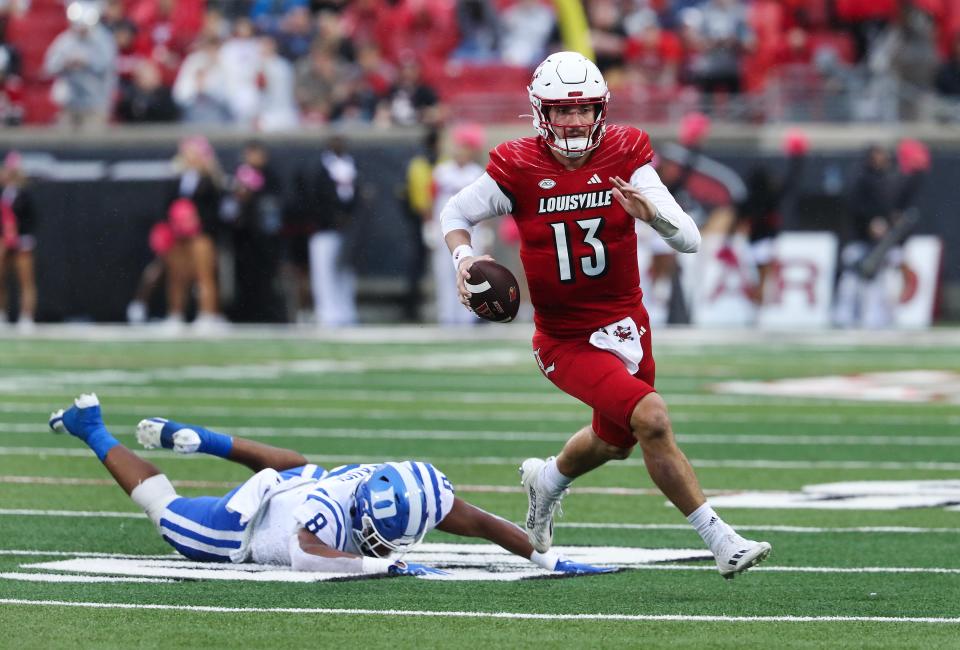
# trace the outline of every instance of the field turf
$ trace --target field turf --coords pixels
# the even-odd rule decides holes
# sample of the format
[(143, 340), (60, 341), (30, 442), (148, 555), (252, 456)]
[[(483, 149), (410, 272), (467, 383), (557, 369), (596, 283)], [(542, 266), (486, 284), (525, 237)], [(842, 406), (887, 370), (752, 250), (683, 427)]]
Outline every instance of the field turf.
[[(0, 648), (266, 647), (270, 644), (379, 647), (924, 648), (960, 647), (960, 512), (939, 506), (892, 509), (717, 508), (748, 536), (774, 544), (768, 563), (732, 581), (723, 581), (707, 560), (591, 577), (518, 581), (433, 582), (411, 578), (302, 583), (208, 580), (149, 582), (49, 582), (25, 580), (22, 574), (43, 572), (23, 565), (88, 554), (162, 555), (171, 551), (80, 441), (47, 431), (46, 416), (81, 392), (98, 392), (109, 428), (134, 449), (133, 426), (144, 416), (165, 416), (299, 450), (321, 465), (414, 458), (431, 462), (446, 472), (462, 497), (516, 522), (527, 509), (515, 468), (525, 457), (552, 455), (589, 417), (586, 407), (560, 393), (542, 377), (528, 348), (525, 325), (480, 328), (473, 341), (428, 330), (365, 330), (336, 340), (302, 332), (256, 330), (219, 338), (167, 339), (107, 329), (42, 331), (40, 337), (0, 339)], [(877, 336), (662, 333), (655, 341), (659, 390), (669, 405), (678, 439), (709, 493), (798, 491), (809, 485), (851, 481), (955, 481), (960, 475), (960, 405), (955, 391), (931, 403), (717, 393), (716, 383), (880, 372), (960, 369), (960, 332), (942, 331), (923, 335)], [(700, 539), (654, 489), (638, 455), (577, 480), (555, 532), (558, 545), (702, 549)], [(186, 495), (219, 494), (250, 475), (247, 469), (215, 458), (181, 457), (159, 450), (148, 455)], [(427, 542), (464, 542), (435, 531)]]

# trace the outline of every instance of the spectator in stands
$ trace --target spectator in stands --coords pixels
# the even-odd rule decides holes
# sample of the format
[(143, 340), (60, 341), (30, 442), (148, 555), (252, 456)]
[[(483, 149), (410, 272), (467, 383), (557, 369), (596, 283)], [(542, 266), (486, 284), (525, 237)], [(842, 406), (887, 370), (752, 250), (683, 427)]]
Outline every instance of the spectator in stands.
[(132, 84), (135, 73), (140, 63), (148, 59), (139, 52), (136, 47), (136, 27), (131, 21), (122, 19), (112, 22), (108, 27), (113, 35), (117, 52), (116, 67), (119, 91), (122, 95)]
[(353, 74), (349, 67), (334, 56), (327, 48), (315, 45), (308, 56), (298, 62), (295, 71), (295, 97), (305, 123), (321, 124), (329, 121), (339, 114), (341, 105), (347, 101), (351, 91), (350, 79)]
[(552, 6), (536, 0), (519, 0), (502, 12), (500, 24), (501, 28), (500, 48), (502, 61), (507, 64), (531, 68), (538, 64), (545, 57), (547, 48), (555, 31), (556, 18)]
[(324, 327), (339, 327), (356, 323), (356, 249), (349, 235), (350, 231), (356, 229), (353, 222), (358, 195), (358, 174), (355, 161), (348, 151), (343, 136), (334, 136), (325, 150), (315, 158), (306, 162), (297, 174), (296, 193), (303, 208), (306, 219), (312, 222), (314, 232), (309, 239), (309, 262), (316, 323)]
[(181, 67), (173, 87), (173, 97), (181, 110), (184, 121), (193, 124), (224, 124), (230, 121), (231, 115), (227, 94), (227, 78), (221, 61), (220, 50), (220, 42), (212, 36), (204, 36), (198, 42), (194, 50), (186, 59)]
[(650, 9), (634, 12), (625, 23), (628, 37), (625, 49), (625, 57), (629, 71), (639, 76), (639, 81), (644, 84), (672, 88), (678, 84), (680, 66), (683, 59), (683, 45), (675, 33), (661, 29), (656, 13)]
[(0, 323), (5, 322), (7, 309), (6, 290), (6, 270), (12, 267), (16, 275), (19, 287), (20, 301), (17, 325), (21, 332), (28, 333), (33, 330), (37, 299), (34, 265), (34, 252), (36, 245), (36, 215), (26, 177), (22, 169), (20, 153), (12, 151), (7, 154), (0, 170), (0, 183), (2, 187), (0, 194)]
[(74, 127), (103, 126), (109, 117), (116, 81), (116, 52), (114, 40), (109, 31), (99, 24), (100, 13), (96, 3), (79, 1), (70, 3), (66, 11), (71, 26), (53, 41), (46, 53), (44, 63), (44, 72), (55, 79), (51, 92), (54, 102), (61, 107), (60, 122)]
[(152, 60), (142, 60), (136, 69), (132, 84), (122, 88), (117, 107), (117, 117), (121, 122), (136, 123), (176, 122), (179, 118), (179, 110), (171, 95), (170, 89), (163, 85), (159, 68)]
[(258, 114), (260, 94), (258, 78), (262, 62), (262, 53), (261, 46), (255, 35), (252, 22), (247, 18), (241, 18), (234, 21), (233, 36), (224, 43), (220, 50), (220, 61), (225, 77), (226, 97), (234, 123), (239, 126), (249, 128), (254, 126)]
[(144, 56), (153, 60), (160, 68), (164, 85), (171, 85), (176, 77), (178, 69), (201, 30), (204, 20), (205, 0), (136, 0), (130, 3), (129, 17), (137, 26), (137, 50)]
[(204, 13), (203, 22), (200, 31), (192, 46), (194, 50), (198, 41), (209, 38), (221, 43), (228, 38), (231, 32), (230, 22), (222, 12), (208, 6), (208, 10)]
[(740, 66), (741, 57), (753, 50), (755, 40), (746, 18), (746, 7), (736, 0), (709, 0), (699, 9), (688, 9), (685, 15), (696, 28), (702, 41), (700, 50), (690, 64), (692, 79), (701, 90), (709, 95), (717, 93), (739, 94), (742, 89)]
[(898, 0), (834, 0), (834, 14), (838, 22), (853, 35), (855, 47), (855, 59), (858, 63), (866, 56), (875, 39), (883, 32), (889, 22), (893, 20), (896, 15)]
[(320, 11), (317, 15), (315, 20), (316, 34), (311, 47), (324, 49), (339, 60), (343, 62), (356, 62), (355, 44), (346, 34), (343, 20), (340, 15), (331, 11)]
[(280, 290), (279, 265), (282, 248), (280, 234), (283, 224), (282, 189), (279, 178), (269, 161), (269, 154), (264, 144), (258, 141), (250, 141), (243, 148), (241, 161), (234, 174), (230, 192), (221, 205), (221, 216), (232, 231), (236, 293), (231, 310), (233, 320), (249, 322), (282, 322), (286, 317)]
[(403, 300), (403, 317), (408, 322), (419, 322), (422, 299), (421, 281), (426, 265), (428, 248), (425, 240), (430, 231), (426, 228), (433, 218), (433, 172), (438, 160), (439, 152), (440, 131), (436, 128), (430, 128), (425, 136), (422, 149), (408, 164), (406, 174), (406, 184), (402, 192), (402, 201), (403, 213), (408, 223), (411, 257), (406, 278), (406, 289)]
[(935, 84), (939, 94), (955, 100), (960, 99), (960, 33), (954, 39), (949, 57), (942, 64), (937, 72)]
[(215, 11), (220, 14), (229, 22), (241, 17), (249, 17), (253, 5), (255, 0), (207, 0), (207, 9)]
[(254, 0), (249, 15), (258, 32), (264, 34), (276, 34), (280, 29), (281, 24), (289, 13), (297, 9), (309, 10), (309, 0)]
[(491, 0), (457, 0), (456, 7), (457, 28), (459, 33), (459, 43), (452, 55), (453, 59), (472, 62), (485, 63), (499, 59), (498, 42), (498, 25), (496, 11)]
[(23, 81), (19, 74), (20, 62), (19, 54), (16, 49), (8, 44), (4, 43), (0, 45), (0, 125), (13, 126), (21, 124), (24, 116), (23, 95)]
[(418, 124), (436, 124), (441, 116), (439, 98), (434, 88), (422, 80), (420, 66), (414, 58), (408, 57), (401, 62), (397, 81), (391, 88), (386, 98), (385, 103), (390, 120), (394, 125), (407, 126)]
[(921, 116), (922, 108), (921, 103), (927, 91), (932, 91), (939, 61), (935, 43), (935, 30), (932, 16), (910, 2), (903, 4), (894, 23), (876, 40), (869, 54), (869, 64), (872, 72), (878, 76), (892, 76), (896, 84), (894, 91), (899, 101), (896, 114), (900, 119), (914, 120)]
[(260, 58), (260, 68), (256, 79), (258, 91), (258, 112), (255, 124), (260, 131), (278, 131), (294, 129), (299, 123), (299, 114), (295, 103), (294, 82), (294, 69), (290, 62), (278, 54), (275, 40), (268, 35), (259, 39), (261, 49)]
[[(622, 16), (618, 4), (613, 0), (595, 0), (587, 5), (591, 40), (596, 56), (596, 64), (606, 76), (609, 69), (615, 74), (623, 67), (626, 41), (626, 33), (623, 26)], [(611, 83), (616, 83), (616, 76)]]
[(277, 41), (279, 51), (281, 55), (292, 62), (296, 61), (305, 57), (309, 54), (315, 35), (314, 23), (307, 7), (294, 7), (283, 16), (276, 30), (272, 33)]
[(332, 108), (330, 119), (335, 122), (372, 122), (379, 111), (381, 123), (389, 123), (389, 116), (383, 103), (382, 99), (389, 89), (392, 69), (380, 56), (376, 46), (368, 45), (357, 49), (357, 66), (350, 66), (346, 75), (342, 78), (343, 90), (336, 93), (336, 102)]

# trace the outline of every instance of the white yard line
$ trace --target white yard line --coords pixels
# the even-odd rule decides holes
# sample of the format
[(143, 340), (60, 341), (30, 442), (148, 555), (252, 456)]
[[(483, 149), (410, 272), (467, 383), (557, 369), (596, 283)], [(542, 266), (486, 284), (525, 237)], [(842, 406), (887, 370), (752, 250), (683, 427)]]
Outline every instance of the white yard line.
[[(820, 469), (834, 470), (931, 471), (960, 472), (960, 462), (914, 461), (910, 462), (892, 461), (791, 461), (766, 459), (748, 460), (734, 459), (726, 460), (689, 458), (690, 462), (697, 468), (728, 469), (769, 469), (802, 471)], [(421, 459), (435, 464), (472, 466), (483, 465), (498, 465), (517, 466), (518, 457), (449, 457), (421, 454)], [(89, 457), (90, 451), (83, 449), (32, 447), (0, 447), (0, 456), (9, 455)], [(306, 456), (313, 462), (324, 463), (372, 462), (376, 463), (385, 461), (384, 455), (375, 457), (363, 455), (325, 455), (306, 452)], [(147, 458), (186, 459), (210, 458), (200, 455), (181, 456), (169, 452), (137, 452)], [(615, 463), (612, 467), (638, 467), (644, 464), (642, 459), (628, 459)]]
[(31, 582), (58, 583), (173, 583), (177, 581), (170, 579), (143, 577), (97, 576), (65, 574), (44, 574), (20, 572), (0, 572), (0, 579), (8, 579)]
[(667, 614), (663, 615), (593, 614), (538, 614), (519, 612), (493, 612), (459, 611), (314, 608), (261, 608), (179, 605), (147, 603), (115, 603), (14, 599), (0, 599), (0, 604), (52, 607), (73, 607), (99, 609), (187, 611), (213, 613), (287, 613), (301, 615), (327, 615), (405, 617), (510, 619), (531, 620), (586, 620), (653, 622), (719, 622), (742, 623), (785, 622), (809, 623), (828, 622), (910, 623), (935, 624), (960, 624), (960, 617), (881, 617), (859, 616), (730, 616)]
[[(297, 407), (284, 405), (222, 406), (183, 404), (177, 406), (174, 413), (161, 414), (181, 421), (185, 419), (202, 420), (223, 417), (257, 417), (283, 421), (291, 419), (314, 419), (321, 422), (325, 419), (398, 420), (431, 420), (525, 422), (578, 422), (587, 418), (589, 413), (586, 407), (570, 404), (578, 408), (564, 410), (550, 409), (535, 409), (537, 398), (532, 397), (528, 408), (516, 410), (494, 408), (481, 410), (421, 408), (417, 410), (337, 406)], [(812, 414), (779, 414), (773, 413), (743, 414), (706, 413), (702, 414), (678, 413), (672, 417), (675, 422), (699, 422), (737, 424), (777, 423), (846, 426), (857, 424), (896, 426), (946, 427), (960, 423), (960, 416), (953, 415), (931, 416), (907, 416)], [(116, 403), (107, 409), (111, 417), (121, 416), (139, 418), (157, 415), (158, 408)], [(8, 402), (0, 404), (0, 413), (21, 413), (46, 414), (37, 404)], [(376, 395), (372, 392), (367, 395), (370, 401), (377, 402)]]
[[(803, 534), (829, 534), (842, 533), (865, 534), (960, 534), (960, 528), (938, 528), (895, 526), (827, 527), (772, 525), (738, 525), (737, 529), (743, 531), (773, 532)], [(9, 509), (0, 509), (0, 516), (42, 516), (88, 518), (120, 518), (143, 519), (145, 514), (138, 512), (112, 511), (47, 510), (37, 509)], [(592, 522), (571, 522), (561, 521), (556, 524), (556, 528), (622, 530), (665, 530), (690, 531), (691, 527), (687, 524), (596, 523)], [(499, 487), (497, 486), (470, 486), (474, 487)], [(520, 488), (510, 490), (520, 492)]]
[(486, 351), (413, 354), (363, 358), (351, 360), (315, 359), (277, 361), (219, 366), (203, 365), (143, 370), (121, 370), (67, 371), (0, 376), (0, 391), (9, 392), (54, 386), (74, 386), (81, 382), (85, 385), (95, 387), (105, 384), (146, 384), (157, 381), (178, 381), (201, 380), (230, 381), (253, 379), (277, 379), (286, 375), (361, 373), (403, 369), (458, 370), (465, 368), (487, 368), (517, 365), (528, 361), (531, 353), (507, 349)]
[[(0, 475), (0, 484), (55, 485), (113, 486), (117, 484), (112, 479), (98, 478), (63, 477), (8, 475)], [(578, 493), (611, 496), (655, 496), (663, 494), (656, 488), (593, 487), (585, 486), (577, 489)], [(503, 493), (518, 494), (524, 491), (518, 486), (457, 484), (456, 488), (459, 493)], [(240, 481), (173, 480), (173, 484), (177, 487), (230, 489), (239, 485)], [(706, 490), (706, 494), (729, 494), (731, 490), (716, 491)], [(0, 514), (6, 512), (0, 509)]]
[[(153, 398), (175, 400), (182, 399), (207, 399), (232, 402), (254, 399), (273, 401), (348, 400), (364, 400), (405, 403), (413, 400), (472, 404), (477, 403), (503, 403), (536, 406), (544, 403), (578, 405), (577, 401), (543, 383), (532, 382), (531, 387), (543, 390), (512, 391), (487, 391), (465, 384), (459, 387), (455, 379), (443, 378), (444, 386), (439, 386), (440, 380), (423, 383), (433, 390), (411, 390), (418, 385), (418, 378), (403, 379), (403, 388), (379, 385), (376, 378), (370, 378), (371, 388), (346, 389), (318, 386), (275, 388), (223, 387), (175, 387), (94, 385), (104, 398), (123, 397), (142, 399)], [(818, 398), (810, 397), (731, 395), (684, 393), (667, 390), (664, 396), (671, 405), (710, 406), (755, 406), (773, 408), (780, 407), (829, 406), (861, 409), (865, 406), (861, 401)], [(11, 396), (43, 397), (50, 395), (62, 395), (68, 387), (80, 384), (90, 386), (82, 377), (66, 385), (33, 386), (9, 392)], [(942, 422), (942, 417), (918, 414), (907, 416), (890, 415), (895, 418), (902, 418), (904, 423), (927, 422)], [(849, 416), (820, 414), (799, 414), (804, 417), (821, 418), (828, 422)], [(880, 403), (870, 405), (873, 409), (912, 406)], [(875, 416), (877, 420), (883, 420), (883, 416)], [(850, 414), (857, 421), (857, 414)]]
[[(226, 433), (250, 437), (280, 437), (346, 439), (362, 438), (373, 440), (395, 440), (399, 439), (422, 440), (484, 441), (511, 442), (564, 442), (570, 437), (572, 428), (554, 432), (535, 432), (523, 431), (398, 429), (337, 427), (227, 426), (229, 427), (210, 427)], [(677, 440), (684, 444), (788, 446), (906, 446), (953, 447), (960, 446), (960, 436), (864, 435), (770, 435), (766, 434), (678, 433)], [(46, 435), (49, 431), (44, 423), (32, 424), (15, 423), (9, 424), (0, 423), (0, 433), (36, 435)], [(118, 430), (116, 434), (125, 433)]]
[[(899, 534), (931, 534), (935, 533), (954, 534), (960, 534), (960, 528), (938, 528), (891, 526), (831, 527), (772, 525), (737, 525), (736, 529), (742, 531), (775, 532), (805, 534), (857, 533), (862, 534), (884, 533)], [(688, 531), (692, 529), (689, 524), (649, 524), (615, 523), (571, 522), (560, 521), (555, 524), (557, 528), (599, 529), (624, 530), (671, 530)]]

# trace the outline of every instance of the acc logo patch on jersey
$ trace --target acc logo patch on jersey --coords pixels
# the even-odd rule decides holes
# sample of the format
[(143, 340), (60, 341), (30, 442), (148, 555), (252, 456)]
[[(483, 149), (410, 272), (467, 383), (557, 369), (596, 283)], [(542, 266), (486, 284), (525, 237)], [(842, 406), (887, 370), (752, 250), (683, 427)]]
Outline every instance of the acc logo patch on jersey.
[(547, 190), (554, 188), (557, 184), (555, 180), (551, 179), (542, 179), (538, 184), (540, 188)]

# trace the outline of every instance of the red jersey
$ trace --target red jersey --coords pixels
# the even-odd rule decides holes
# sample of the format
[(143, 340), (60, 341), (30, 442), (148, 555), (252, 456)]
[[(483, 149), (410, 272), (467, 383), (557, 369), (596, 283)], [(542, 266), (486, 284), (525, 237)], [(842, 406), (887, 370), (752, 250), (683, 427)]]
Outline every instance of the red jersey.
[(633, 313), (641, 303), (635, 221), (613, 197), (610, 177), (618, 176), (628, 182), (635, 171), (652, 160), (653, 151), (646, 133), (633, 127), (609, 126), (601, 143), (584, 166), (576, 170), (567, 170), (556, 160), (541, 137), (523, 138), (503, 143), (491, 151), (487, 172), (513, 201), (513, 212), (520, 234), (520, 253), (534, 308), (535, 325), (539, 331), (556, 338), (580, 337)]

